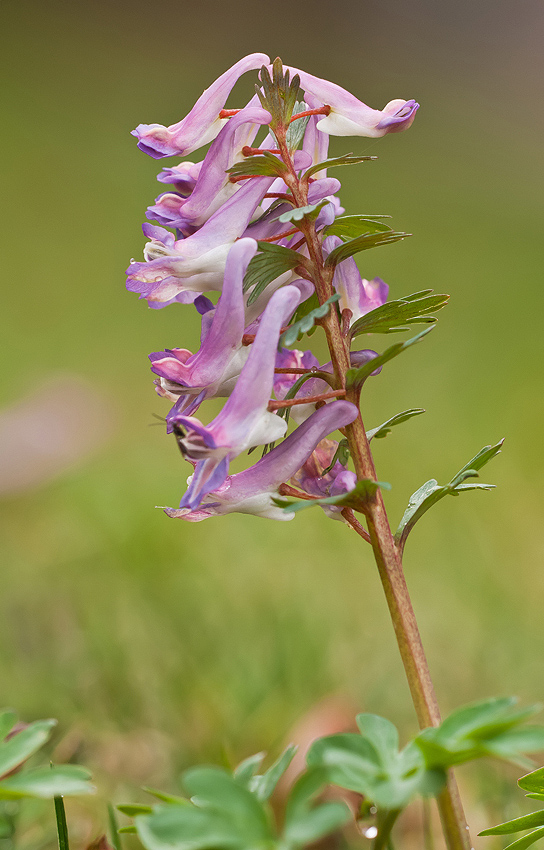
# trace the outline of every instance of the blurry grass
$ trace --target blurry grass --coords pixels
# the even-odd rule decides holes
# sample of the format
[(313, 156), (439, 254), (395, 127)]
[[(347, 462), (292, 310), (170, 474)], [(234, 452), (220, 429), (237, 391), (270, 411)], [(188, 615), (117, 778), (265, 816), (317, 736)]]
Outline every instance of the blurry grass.
[[(152, 35), (153, 61), (141, 62), (140, 48), (149, 35), (145, 14), (123, 39), (121, 22), (100, 8), (96, 22), (56, 14), (15, 21), (9, 48), (14, 58), (24, 40), (34, 57), (8, 80), (4, 113), (10, 132), (4, 162), (8, 209), (3, 269), (10, 284), (2, 302), (8, 365), (0, 384), (6, 404), (28, 392), (53, 371), (84, 373), (104, 391), (122, 424), (117, 437), (101, 454), (42, 490), (5, 503), (0, 521), (4, 551), (0, 605), (0, 676), (3, 700), (25, 717), (58, 716), (63, 729), (79, 728), (94, 767), (106, 766), (118, 780), (167, 782), (194, 759), (239, 758), (262, 748), (277, 749), (293, 723), (318, 700), (330, 693), (343, 693), (362, 709), (385, 714), (411, 733), (415, 720), (370, 551), (346, 529), (315, 510), (283, 525), (238, 515), (194, 525), (169, 520), (152, 506), (179, 502), (189, 468), (150, 416), (168, 409), (153, 393), (146, 353), (169, 346), (198, 346), (198, 327), (191, 309), (151, 311), (123, 290), (123, 268), (141, 254), (143, 210), (160, 189), (154, 178), (160, 165), (137, 152), (128, 132), (138, 121), (175, 121), (213, 76), (245, 51), (223, 48), (212, 73), (193, 47), (175, 59), (182, 71), (165, 77), (160, 35)], [(411, 132), (379, 141), (336, 140), (334, 150), (378, 154), (379, 161), (341, 175), (348, 212), (392, 213), (394, 226), (415, 233), (402, 244), (363, 255), (361, 267), (367, 277), (382, 276), (396, 297), (428, 286), (453, 295), (433, 335), (365, 387), (365, 418), (372, 427), (405, 407), (424, 406), (428, 414), (400, 428), (375, 448), (379, 477), (394, 484), (388, 500), (394, 518), (400, 517), (410, 493), (431, 476), (445, 481), (485, 444), (507, 436), (504, 453), (485, 470), (485, 480), (499, 484), (498, 491), (443, 501), (422, 523), (407, 546), (408, 578), (443, 710), (486, 695), (516, 693), (530, 702), (541, 697), (543, 546), (537, 532), (542, 525), (541, 190), (534, 176), (541, 136), (515, 130), (524, 103), (511, 104), (511, 122), (497, 131), (498, 94), (488, 100), (465, 79), (448, 77), (445, 64), (437, 76), (411, 67), (403, 84), (424, 103)], [(372, 104), (398, 95), (399, 80), (389, 69), (386, 83), (373, 81)], [(352, 89), (365, 96), (355, 60), (346, 57)], [(145, 751), (145, 740), (152, 748), (139, 768), (125, 755)], [(320, 73), (318, 55), (308, 70)]]

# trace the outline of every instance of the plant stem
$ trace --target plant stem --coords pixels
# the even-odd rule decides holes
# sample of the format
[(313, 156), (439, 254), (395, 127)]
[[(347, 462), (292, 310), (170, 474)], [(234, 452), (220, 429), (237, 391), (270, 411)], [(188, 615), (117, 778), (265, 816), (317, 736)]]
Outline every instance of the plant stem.
[[(441, 721), (440, 713), (417, 623), (403, 572), (401, 555), (394, 541), (380, 490), (365, 507), (369, 536), (388, 605), (420, 728), (439, 725)], [(450, 770), (446, 787), (437, 798), (444, 835), (449, 850), (473, 850), (456, 782)], [(333, 295), (332, 270), (325, 267), (320, 239), (316, 231), (314, 222), (306, 218), (298, 224), (299, 230), (304, 234), (313, 271), (312, 276), (319, 301), (321, 305)], [(350, 366), (350, 354), (347, 340), (342, 331), (337, 311), (331, 308), (321, 323), (326, 335), (337, 388), (346, 388), (346, 373)], [(358, 479), (377, 480), (374, 464), (361, 413), (345, 430)], [(298, 178), (286, 143), (285, 132), (280, 130), (276, 135), (281, 155), (289, 170), (284, 179), (291, 191), (297, 208), (307, 205), (307, 186)], [(345, 398), (359, 407), (359, 391), (354, 388), (347, 390)]]

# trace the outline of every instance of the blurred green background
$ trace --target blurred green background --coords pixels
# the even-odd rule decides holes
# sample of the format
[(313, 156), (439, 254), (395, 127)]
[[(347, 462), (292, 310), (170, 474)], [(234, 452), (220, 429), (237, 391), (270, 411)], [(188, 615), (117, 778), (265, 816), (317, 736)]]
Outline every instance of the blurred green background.
[[(366, 391), (364, 417), (371, 427), (407, 407), (426, 407), (426, 415), (404, 425), (374, 447), (379, 477), (394, 485), (386, 500), (396, 523), (410, 494), (428, 477), (444, 482), (484, 445), (506, 436), (505, 450), (482, 477), (499, 485), (497, 491), (444, 501), (422, 522), (407, 546), (406, 571), (443, 712), (465, 701), (511, 692), (530, 702), (543, 697), (542, 560), (542, 267), (542, 37), (544, 10), (538, 0), (460, 0), (456, 3), (348, 0), (270, 4), (242, 2), (23, 2), (3, 6), (2, 59), (7, 69), (3, 99), (4, 270), (2, 404), (6, 411), (25, 398), (35, 444), (46, 452), (52, 425), (40, 407), (52, 381), (68, 386), (56, 408), (60, 423), (75, 421), (82, 441), (95, 447), (54, 477), (7, 492), (2, 504), (3, 567), (0, 600), (0, 702), (15, 707), (23, 717), (58, 716), (66, 754), (76, 751), (118, 783), (168, 783), (192, 759), (240, 758), (262, 747), (276, 752), (296, 722), (325, 698), (386, 715), (410, 734), (416, 725), (371, 552), (352, 533), (315, 509), (284, 525), (237, 515), (195, 525), (169, 520), (153, 506), (177, 504), (190, 471), (161, 427), (148, 427), (168, 406), (154, 394), (146, 354), (168, 346), (197, 347), (198, 323), (189, 307), (152, 311), (124, 290), (124, 270), (131, 256), (142, 256), (144, 208), (161, 190), (154, 177), (162, 165), (139, 153), (129, 131), (140, 122), (172, 124), (186, 114), (204, 87), (245, 53), (262, 51), (343, 85), (376, 109), (394, 98), (416, 98), (422, 105), (411, 131), (380, 140), (336, 139), (333, 150), (378, 155), (379, 160), (338, 174), (347, 211), (392, 214), (395, 228), (413, 232), (411, 240), (363, 255), (361, 270), (387, 280), (394, 298), (429, 286), (453, 296), (433, 336), (385, 369)], [(238, 106), (253, 84), (244, 79), (228, 104)], [(73, 382), (87, 393), (83, 408)]]

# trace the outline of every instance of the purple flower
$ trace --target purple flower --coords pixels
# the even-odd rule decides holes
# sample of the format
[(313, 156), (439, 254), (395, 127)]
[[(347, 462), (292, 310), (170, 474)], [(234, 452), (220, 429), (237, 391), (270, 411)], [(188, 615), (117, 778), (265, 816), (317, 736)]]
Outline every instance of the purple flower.
[(229, 253), (225, 268), (223, 291), (216, 308), (205, 315), (212, 314), (211, 323), (205, 321), (206, 329), (200, 349), (194, 354), (184, 349), (173, 349), (151, 354), (152, 370), (158, 376), (157, 387), (159, 394), (177, 402), (167, 418), (168, 423), (182, 412), (193, 413), (200, 402), (206, 399), (218, 396), (228, 396), (234, 387), (234, 381), (239, 374), (249, 354), (249, 347), (242, 347), (245, 321), (243, 278), (250, 261), (257, 251), (256, 241), (246, 238), (235, 243)]
[(163, 169), (156, 178), (160, 182), (174, 185), (176, 192), (183, 197), (188, 197), (193, 190), (201, 168), (203, 163), (193, 163), (189, 161), (184, 161), (175, 166)]
[[(249, 106), (228, 120), (211, 146), (203, 162), (192, 192), (187, 199), (169, 193), (156, 200), (156, 205), (149, 208), (147, 216), (186, 232), (188, 226), (194, 228), (200, 226), (236, 192), (240, 189), (239, 185), (229, 182), (227, 171), (235, 162), (242, 158), (241, 151), (243, 147), (252, 143), (260, 125), (267, 123), (272, 119), (267, 111), (256, 106)], [(170, 221), (160, 221), (157, 215), (163, 215), (162, 208), (166, 205), (170, 214)]]
[[(348, 309), (352, 312), (351, 324), (364, 315), (382, 305), (387, 301), (389, 287), (384, 281), (377, 277), (369, 281), (362, 278), (354, 258), (350, 257), (337, 265), (334, 275), (333, 282), (334, 287), (341, 297), (339, 303), (340, 310)], [(343, 242), (336, 236), (328, 236), (323, 243), (323, 249), (325, 256)]]
[(295, 514), (281, 509), (274, 505), (272, 498), (277, 495), (280, 484), (292, 478), (323, 438), (334, 430), (351, 423), (357, 417), (357, 407), (343, 400), (333, 402), (319, 409), (280, 444), (249, 469), (226, 478), (224, 482), (211, 492), (207, 493), (193, 508), (185, 507), (178, 509), (166, 508), (165, 512), (170, 516), (196, 522), (215, 516), (235, 512), (244, 513), (283, 521), (293, 519)]
[(165, 302), (173, 299), (181, 292), (203, 292), (211, 290), (221, 290), (227, 254), (234, 243), (244, 233), (254, 212), (273, 181), (274, 177), (259, 177), (252, 179), (218, 209), (195, 234), (176, 241), (174, 235), (164, 229), (143, 224), (144, 234), (152, 237), (143, 250), (146, 262), (132, 262), (127, 270), (127, 288), (152, 302)]
[(207, 89), (203, 93), (187, 116), (177, 123), (168, 127), (158, 124), (140, 124), (132, 133), (138, 140), (138, 147), (144, 152), (155, 158), (177, 155), (185, 156), (213, 140), (228, 119), (219, 117), (227, 98), (238, 79), (247, 71), (259, 69), (262, 65), (269, 63), (269, 59), (265, 54), (255, 53), (243, 58), (223, 74)]
[(295, 287), (287, 286), (275, 293), (266, 308), (248, 357), (234, 388), (223, 409), (209, 425), (205, 426), (195, 417), (181, 415), (172, 420), (173, 424), (187, 433), (177, 439), (181, 449), (188, 458), (198, 462), (190, 486), (179, 506), (194, 509), (200, 502), (203, 496), (220, 486), (226, 478), (230, 460), (251, 447), (272, 442), (284, 436), (287, 426), (286, 420), (267, 410), (273, 383), (275, 360), (275, 352), (281, 328), (286, 318), (293, 312), (300, 300), (300, 293)]
[[(337, 460), (334, 465), (326, 474), (322, 474), (331, 464), (338, 448), (338, 441), (325, 439), (321, 441), (296, 474), (291, 477), (292, 484), (308, 494), (317, 498), (326, 498), (347, 493), (354, 489), (357, 479), (355, 473), (349, 470)], [(329, 518), (344, 521), (341, 514), (342, 506), (321, 506)]]
[(370, 108), (344, 89), (335, 84), (294, 68), (289, 68), (292, 74), (298, 74), (305, 93), (313, 96), (320, 104), (330, 107), (330, 112), (318, 121), (317, 126), (321, 132), (339, 136), (360, 136), (376, 138), (391, 132), (398, 132), (408, 128), (412, 123), (419, 105), (413, 100), (406, 101), (401, 99), (390, 101), (381, 111)]

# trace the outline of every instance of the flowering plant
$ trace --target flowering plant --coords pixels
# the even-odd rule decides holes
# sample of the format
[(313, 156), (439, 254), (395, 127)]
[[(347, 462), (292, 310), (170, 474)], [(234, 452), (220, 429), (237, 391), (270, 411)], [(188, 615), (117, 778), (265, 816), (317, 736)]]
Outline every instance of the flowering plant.
[[(194, 306), (202, 322), (200, 350), (168, 349), (149, 355), (157, 393), (173, 403), (166, 417), (166, 427), (193, 470), (178, 507), (164, 509), (168, 516), (194, 523), (234, 511), (277, 520), (292, 520), (301, 509), (316, 507), (353, 530), (373, 548), (421, 730), (401, 751), (395, 726), (371, 713), (357, 716), (359, 733), (330, 736), (314, 742), (307, 756), (307, 768), (291, 791), (282, 828), (273, 827), (267, 801), (294, 754), (291, 748), (264, 773), (258, 773), (263, 756), (252, 757), (231, 773), (218, 768), (196, 768), (185, 774), (185, 787), (191, 800), (162, 794), (159, 806), (125, 806), (120, 809), (136, 819), (132, 827), (148, 850), (250, 847), (260, 844), (295, 847), (308, 845), (343, 827), (354, 815), (344, 803), (312, 801), (327, 783), (361, 795), (354, 814), (375, 819), (366, 832), (376, 850), (391, 846), (391, 832), (400, 813), (416, 796), (436, 797), (449, 850), (468, 850), (472, 846), (451, 767), (487, 754), (529, 767), (526, 753), (544, 749), (544, 729), (537, 726), (519, 728), (535, 709), (516, 710), (512, 699), (491, 699), (459, 709), (442, 722), (402, 568), (402, 557), (408, 536), (420, 518), (443, 496), (492, 487), (476, 480), (480, 469), (500, 452), (501, 443), (484, 447), (445, 486), (428, 480), (413, 495), (394, 535), (381, 496), (388, 485), (378, 480), (369, 443), (424, 410), (403, 410), (378, 427), (366, 429), (361, 413), (362, 393), (388, 362), (425, 338), (449, 296), (426, 290), (388, 300), (389, 289), (382, 279), (364, 280), (353, 257), (361, 251), (403, 240), (408, 234), (393, 230), (386, 216), (346, 214), (338, 197), (341, 184), (328, 170), (375, 159), (354, 154), (328, 157), (329, 135), (376, 137), (410, 128), (419, 106), (414, 100), (392, 100), (381, 110), (372, 109), (337, 85), (255, 53), (239, 61), (206, 90), (186, 117), (172, 126), (140, 125), (133, 131), (140, 149), (154, 158), (185, 156), (210, 143), (202, 162), (183, 161), (160, 171), (159, 182), (172, 186), (146, 210), (144, 262), (130, 262), (127, 287), (157, 309), (176, 303)], [(260, 70), (255, 96), (241, 109), (226, 108), (227, 97), (242, 73)], [(409, 332), (412, 326), (425, 325), (419, 333), (380, 352), (356, 345), (360, 336)], [(319, 328), (325, 335), (330, 359), (322, 365), (312, 352), (292, 347)], [(262, 456), (242, 472), (231, 473), (231, 461), (262, 446)], [(202, 419), (205, 401), (226, 398), (222, 411), (207, 425)], [(205, 293), (219, 293), (214, 302)]]

